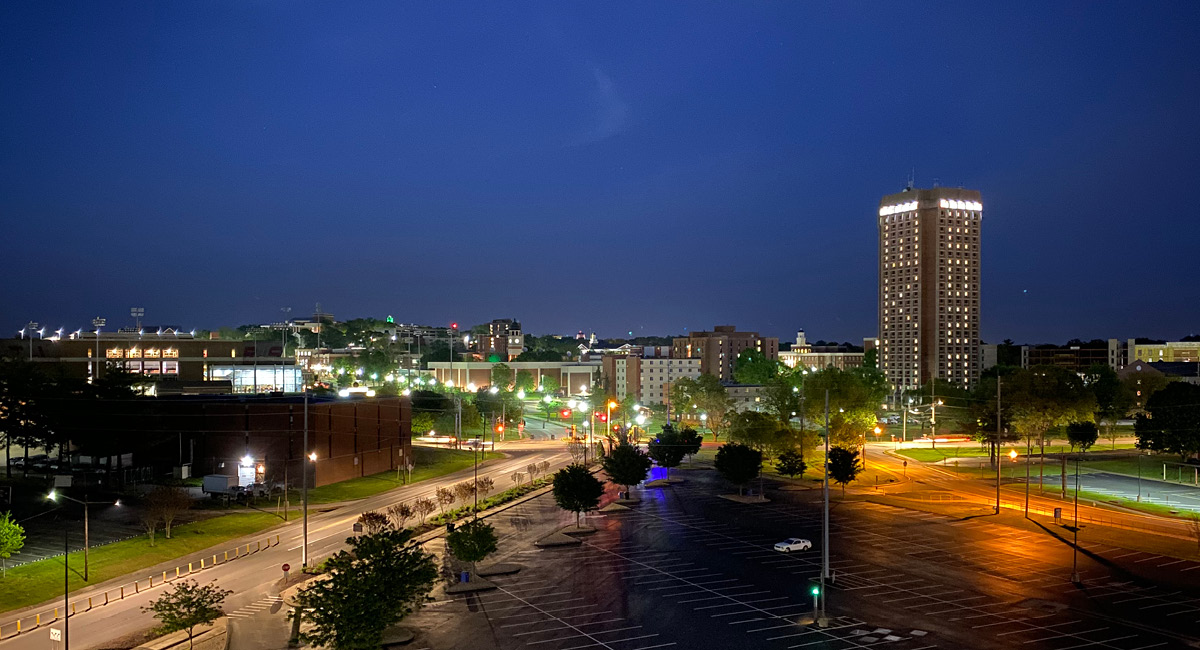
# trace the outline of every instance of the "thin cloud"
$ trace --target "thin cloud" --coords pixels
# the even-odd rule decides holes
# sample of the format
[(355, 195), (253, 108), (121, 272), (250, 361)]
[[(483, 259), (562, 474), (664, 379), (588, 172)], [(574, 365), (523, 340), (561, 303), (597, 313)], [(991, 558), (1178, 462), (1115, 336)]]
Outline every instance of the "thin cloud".
[(593, 67), (592, 71), (595, 83), (593, 94), (595, 108), (592, 128), (571, 144), (576, 146), (601, 141), (619, 133), (625, 129), (628, 121), (629, 107), (620, 97), (611, 78), (602, 70), (598, 67)]

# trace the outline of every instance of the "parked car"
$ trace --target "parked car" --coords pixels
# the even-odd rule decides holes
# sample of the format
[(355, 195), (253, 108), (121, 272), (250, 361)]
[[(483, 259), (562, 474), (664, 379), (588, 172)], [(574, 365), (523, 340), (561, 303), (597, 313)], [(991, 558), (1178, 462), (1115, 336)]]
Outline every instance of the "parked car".
[(793, 537), (785, 540), (774, 545), (774, 550), (786, 553), (811, 549), (812, 543), (806, 539)]

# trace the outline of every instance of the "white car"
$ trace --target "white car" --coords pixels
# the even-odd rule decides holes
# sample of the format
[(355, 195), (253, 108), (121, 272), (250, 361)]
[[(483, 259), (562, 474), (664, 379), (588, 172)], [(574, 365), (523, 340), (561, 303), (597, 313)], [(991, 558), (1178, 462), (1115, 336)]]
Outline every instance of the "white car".
[(789, 538), (774, 545), (774, 550), (786, 553), (797, 551), (804, 551), (812, 548), (812, 544), (809, 540), (800, 538)]

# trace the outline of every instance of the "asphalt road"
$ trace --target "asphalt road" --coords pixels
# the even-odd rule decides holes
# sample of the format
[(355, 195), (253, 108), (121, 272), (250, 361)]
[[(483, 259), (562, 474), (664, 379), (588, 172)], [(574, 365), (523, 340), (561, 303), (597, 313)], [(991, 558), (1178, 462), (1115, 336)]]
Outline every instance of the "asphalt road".
[[(282, 535), (282, 544), (197, 574), (196, 579), (202, 583), (214, 580), (222, 587), (234, 592), (225, 602), (225, 611), (231, 613), (270, 602), (280, 593), (281, 565), (287, 562), (295, 568), (301, 567), (301, 527), (297, 520), (270, 532)], [(309, 561), (316, 561), (342, 548), (354, 522), (362, 511), (383, 509), (392, 504), (424, 496), (432, 496), (437, 487), (470, 479), (473, 470), (468, 469), (441, 478), (398, 489), (346, 505), (332, 508), (309, 516)], [(81, 612), (70, 619), (71, 648), (84, 650), (154, 625), (154, 620), (139, 609), (161, 593), (162, 589), (157, 586), (132, 597), (88, 612)], [(556, 468), (569, 462), (569, 455), (558, 445), (522, 446), (518, 443), (501, 450), (509, 454), (508, 458), (491, 462), (480, 470), (480, 476), (492, 476), (499, 488), (511, 485), (509, 476), (513, 471), (522, 470), (530, 462), (548, 460)], [(38, 630), (0, 642), (0, 650), (43, 650), (49, 647), (49, 625)], [(169, 562), (169, 568), (213, 555), (214, 549)], [(220, 550), (263, 539), (267, 536), (266, 532), (221, 545)], [(49, 606), (7, 614), (2, 620), (6, 625), (18, 616), (30, 616), (32, 611), (45, 611)], [(74, 601), (103, 591), (103, 585), (71, 595)], [(137, 573), (142, 577), (169, 569), (166, 564)], [(131, 582), (133, 577), (107, 582), (111, 586)]]
[[(1170, 507), (1182, 511), (1200, 512), (1200, 488), (1177, 483), (1146, 479), (1140, 481), (1135, 477), (1103, 472), (1080, 473), (1079, 484), (1082, 490), (1135, 501), (1140, 497), (1141, 501)], [(1044, 480), (1045, 490), (1060, 493), (1062, 484), (1058, 466), (1051, 472), (1048, 466)], [(1075, 477), (1069, 466), (1067, 477), (1068, 499), (1075, 486)], [(1031, 481), (1034, 486), (1038, 486), (1038, 476), (1031, 476)], [(1024, 482), (1023, 476), (1017, 479)]]
[[(1200, 618), (1200, 591), (1194, 583), (1200, 563), (1088, 543), (1079, 557), (1082, 586), (1070, 582), (1072, 555), (1062, 529), (1041, 529), (1016, 515), (963, 519), (862, 502), (836, 503), (832, 513), (831, 563), (836, 577), (828, 592), (831, 627), (822, 631), (807, 624), (812, 608), (807, 579), (818, 574), (820, 559), (819, 490), (782, 492), (767, 484), (772, 503), (746, 505), (718, 497), (732, 491), (710, 470), (673, 471), (687, 482), (670, 487), (638, 490), (644, 501), (629, 512), (589, 517), (600, 530), (578, 547), (537, 550), (531, 542), (552, 527), (573, 521), (544, 496), (492, 518), (504, 534), (498, 559), (521, 562), (527, 568), (516, 575), (492, 579), (500, 589), (471, 596), (442, 597), (405, 623), (419, 632), (412, 648), (528, 648), (533, 650), (699, 648), (886, 648), (895, 650), (1025, 648), (1039, 650), (1184, 648), (1197, 641), (1196, 626)], [(812, 551), (785, 555), (771, 551), (771, 544), (789, 536), (805, 536), (817, 543)]]

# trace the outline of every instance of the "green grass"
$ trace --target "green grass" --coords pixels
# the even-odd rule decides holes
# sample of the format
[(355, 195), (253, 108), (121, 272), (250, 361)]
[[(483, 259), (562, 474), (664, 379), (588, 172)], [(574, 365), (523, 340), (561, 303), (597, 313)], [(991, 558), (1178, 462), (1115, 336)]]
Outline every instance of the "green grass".
[[(911, 459), (923, 462), (939, 462), (947, 458), (964, 458), (985, 457), (989, 454), (987, 449), (975, 446), (965, 447), (913, 448), (899, 450), (895, 453)], [(1070, 445), (1046, 445), (1045, 454), (1072, 453)], [(1021, 456), (1025, 455), (1025, 447), (1020, 445), (1002, 447), (1002, 454), (1007, 455), (1009, 449), (1016, 449)], [(1099, 443), (1091, 449), (1101, 451), (1114, 448), (1110, 444), (1104, 445)], [(1132, 449), (1134, 445), (1126, 443), (1117, 445), (1116, 449)], [(1033, 451), (1036, 456), (1041, 450), (1035, 446)]]
[[(92, 548), (89, 555), (89, 583), (82, 580), (83, 551), (70, 553), (69, 591), (74, 591), (91, 584), (97, 584), (163, 562), (199, 551), (221, 543), (271, 527), (281, 522), (280, 517), (265, 513), (236, 513), (172, 527), (172, 539), (164, 539), (160, 532), (153, 547), (145, 536)], [(0, 582), (0, 611), (9, 611), (45, 601), (50, 595), (61, 592), (63, 585), (63, 567), (61, 558), (50, 558), (11, 568)], [(292, 514), (299, 517), (299, 510)]]
[[(393, 489), (402, 485), (397, 479), (396, 471), (390, 470), (373, 475), (356, 478), (311, 489), (308, 493), (310, 504), (334, 503), (365, 498)], [(460, 450), (413, 446), (412, 451), (415, 465), (412, 475), (412, 481), (416, 482), (441, 476), (471, 467), (474, 462), (475, 453), (468, 450)], [(480, 460), (484, 460), (504, 457), (500, 452), (485, 452)]]

